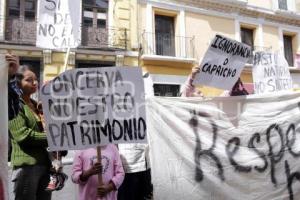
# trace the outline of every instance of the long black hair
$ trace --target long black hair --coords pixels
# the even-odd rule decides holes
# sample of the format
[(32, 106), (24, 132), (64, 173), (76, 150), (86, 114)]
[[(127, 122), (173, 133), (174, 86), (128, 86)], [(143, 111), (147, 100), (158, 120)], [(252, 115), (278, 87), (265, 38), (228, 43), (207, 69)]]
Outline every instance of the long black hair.
[(28, 70), (29, 70), (31, 71), (29, 66), (27, 65), (21, 65), (15, 75), (16, 79), (16, 84), (17, 82), (18, 87), (21, 87), (21, 82), (24, 77), (24, 72)]
[(236, 96), (247, 95), (249, 94), (247, 90), (245, 88), (240, 78), (239, 78), (235, 84), (230, 92), (230, 96)]

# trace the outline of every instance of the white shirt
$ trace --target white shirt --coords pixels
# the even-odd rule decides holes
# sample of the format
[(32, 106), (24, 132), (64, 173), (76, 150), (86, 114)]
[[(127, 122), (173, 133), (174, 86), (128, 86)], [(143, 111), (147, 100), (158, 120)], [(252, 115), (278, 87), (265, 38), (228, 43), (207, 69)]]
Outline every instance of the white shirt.
[(120, 144), (118, 145), (119, 151), (123, 165), (125, 173), (132, 173), (144, 171), (150, 168), (149, 157), (149, 148), (148, 144), (134, 143), (132, 144)]

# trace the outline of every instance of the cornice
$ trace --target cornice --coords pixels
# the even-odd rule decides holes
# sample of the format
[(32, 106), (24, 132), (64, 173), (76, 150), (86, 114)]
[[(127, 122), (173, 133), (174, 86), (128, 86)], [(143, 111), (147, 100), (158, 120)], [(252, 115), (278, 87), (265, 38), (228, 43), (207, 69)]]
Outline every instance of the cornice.
[(170, 5), (174, 7), (180, 7), (182, 4), (182, 9), (197, 8), (208, 11), (218, 12), (227, 16), (232, 14), (232, 18), (238, 15), (244, 17), (256, 18), (260, 20), (262, 19), (266, 21), (283, 24), (287, 25), (300, 27), (300, 14), (295, 12), (279, 10), (268, 9), (251, 5), (248, 5), (246, 0), (139, 0), (139, 3), (152, 3), (164, 5)]

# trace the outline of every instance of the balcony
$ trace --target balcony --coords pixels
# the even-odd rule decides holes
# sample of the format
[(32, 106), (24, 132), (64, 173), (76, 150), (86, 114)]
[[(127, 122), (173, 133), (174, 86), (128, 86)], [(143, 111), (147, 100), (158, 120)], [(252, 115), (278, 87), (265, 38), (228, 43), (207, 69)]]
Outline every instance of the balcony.
[[(129, 42), (128, 34), (128, 30), (123, 28), (98, 28), (83, 26), (82, 29), (82, 43), (79, 48), (91, 49), (112, 50), (127, 50)], [(33, 19), (32, 21), (26, 20), (22, 20), (19, 18), (11, 18), (6, 21), (5, 40), (6, 43), (15, 44), (25, 44), (35, 46), (36, 40), (36, 23)]]
[(147, 57), (152, 56), (154, 60), (155, 58), (160, 59), (166, 59), (168, 58), (174, 60), (189, 60), (194, 61), (195, 56), (194, 37), (188, 37), (176, 36), (169, 34), (158, 34), (146, 32), (145, 31), (142, 35), (141, 45), (142, 51), (142, 56)]
[(107, 50), (111, 49), (120, 50), (127, 50), (128, 48), (128, 30), (123, 28), (98, 28), (86, 26), (85, 25), (82, 29), (82, 42), (81, 47), (86, 48), (107, 49)]

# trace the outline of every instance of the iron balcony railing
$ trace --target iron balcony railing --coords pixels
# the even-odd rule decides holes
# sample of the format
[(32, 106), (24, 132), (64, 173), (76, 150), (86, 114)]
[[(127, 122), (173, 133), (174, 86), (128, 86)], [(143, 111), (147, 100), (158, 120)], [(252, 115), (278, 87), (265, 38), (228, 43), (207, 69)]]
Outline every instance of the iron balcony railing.
[(155, 33), (143, 32), (142, 35), (141, 43), (142, 47), (142, 54), (145, 55), (154, 55), (169, 56), (183, 58), (194, 58), (195, 56), (194, 37), (189, 37), (177, 36), (170, 33)]
[[(127, 50), (129, 42), (128, 33), (128, 29), (115, 27), (105, 28), (86, 26), (82, 25), (82, 41), (80, 47), (85, 48), (110, 49), (123, 50)], [(36, 41), (36, 28), (37, 24), (35, 20), (26, 20), (19, 18), (10, 18), (6, 20), (5, 41), (10, 43), (17, 44), (22, 44), (35, 45)]]

